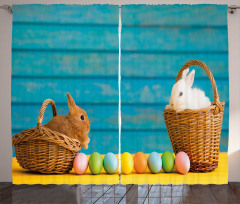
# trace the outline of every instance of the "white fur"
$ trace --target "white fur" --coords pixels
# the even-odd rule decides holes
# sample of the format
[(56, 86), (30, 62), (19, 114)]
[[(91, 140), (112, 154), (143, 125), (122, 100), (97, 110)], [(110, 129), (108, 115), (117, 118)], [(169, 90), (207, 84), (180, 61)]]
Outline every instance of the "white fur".
[[(172, 89), (170, 101), (170, 106), (175, 110), (178, 112), (187, 109), (199, 109), (210, 106), (211, 104), (209, 98), (205, 96), (205, 93), (201, 90), (197, 88), (191, 88), (193, 84), (194, 80), (195, 70), (193, 69), (191, 73), (187, 75), (189, 71), (189, 69), (185, 69), (182, 74), (182, 78), (176, 83), (174, 85)], [(180, 93), (181, 91), (182, 95), (180, 97)]]

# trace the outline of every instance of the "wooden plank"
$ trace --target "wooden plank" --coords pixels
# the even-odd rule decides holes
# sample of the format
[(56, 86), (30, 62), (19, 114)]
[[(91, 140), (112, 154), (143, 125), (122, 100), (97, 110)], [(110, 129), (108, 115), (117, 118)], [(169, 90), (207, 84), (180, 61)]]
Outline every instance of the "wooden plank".
[[(168, 134), (163, 134), (157, 131), (156, 132), (140, 131), (133, 131), (128, 133), (122, 132), (121, 136), (121, 140), (122, 152), (129, 152), (133, 154), (137, 153), (137, 152), (141, 151), (145, 153), (150, 153), (154, 151), (161, 153), (165, 151), (172, 151), (172, 146)], [(116, 154), (118, 153), (118, 131), (113, 132), (109, 131), (105, 132), (103, 131), (101, 132), (89, 132), (89, 136), (91, 140), (89, 144), (89, 148), (87, 150), (83, 149), (80, 151), (88, 155), (89, 155), (93, 152), (98, 152), (101, 154), (105, 154), (108, 152), (112, 152)], [(220, 152), (227, 152), (228, 148), (228, 134), (224, 135), (221, 135)], [(15, 150), (13, 146), (13, 157), (15, 157)], [(146, 141), (151, 141), (150, 143), (146, 143)], [(15, 134), (19, 132), (12, 133)]]
[(163, 111), (165, 107), (166, 106), (160, 105), (141, 104), (137, 105), (129, 105), (125, 104), (121, 106), (122, 122), (122, 129), (126, 130), (139, 129), (151, 129), (149, 130), (158, 129), (165, 129), (166, 131), (166, 128), (163, 115)]
[(13, 183), (7, 182), (0, 182), (0, 199), (1, 203), (12, 203), (12, 189), (16, 186), (12, 184)]
[(229, 186), (234, 193), (238, 198), (239, 200), (240, 198), (240, 183), (238, 182), (229, 182)]
[[(106, 129), (113, 130), (118, 130), (118, 104), (103, 104), (93, 105), (83, 104), (83, 105), (76, 103), (80, 107), (86, 111), (91, 125), (91, 130), (96, 130), (100, 129), (102, 130)], [(12, 127), (13, 131), (18, 130), (22, 130), (35, 127), (37, 123), (37, 120), (41, 106), (41, 104), (21, 104), (15, 103), (11, 105)], [(56, 103), (57, 110), (59, 115), (68, 115), (69, 109), (67, 103), (62, 103), (60, 104)], [(47, 123), (48, 121), (52, 119), (52, 113), (51, 106), (48, 106), (45, 112), (44, 117), (43, 124)]]
[(153, 132), (135, 131), (137, 132), (132, 132), (126, 133), (128, 132), (122, 132), (121, 137), (121, 151), (124, 152), (129, 152), (133, 154), (134, 154), (138, 152), (150, 153), (155, 151), (160, 153), (166, 151), (171, 151), (172, 149), (171, 143), (169, 138), (168, 135), (162, 135), (160, 132), (155, 134)]
[(146, 26), (153, 25), (170, 26), (168, 25), (185, 26), (227, 26), (227, 5), (122, 5), (122, 10), (121, 10), (123, 26), (130, 25)]
[[(119, 138), (118, 131), (110, 132), (112, 131), (99, 131), (95, 132), (91, 132), (88, 134), (90, 139), (90, 142), (87, 150), (85, 149), (81, 149), (81, 152), (86, 154), (89, 155), (93, 153), (94, 152), (98, 152), (101, 154), (105, 154), (109, 152), (111, 152), (115, 154), (118, 154), (119, 145), (118, 142)], [(15, 157), (15, 151), (13, 148), (13, 157)], [(14, 131), (13, 134), (15, 133)]]
[[(169, 100), (170, 100), (171, 90), (175, 82), (175, 78), (163, 78), (160, 80), (154, 80), (146, 78), (138, 78), (134, 79), (128, 78), (130, 79), (124, 78), (126, 79), (122, 79), (121, 91), (122, 101), (124, 103), (161, 103), (168, 104)], [(229, 81), (226, 79), (216, 79), (216, 82), (221, 102), (222, 101), (228, 102), (229, 98)], [(194, 81), (193, 87), (198, 87), (205, 91), (206, 96), (210, 97), (210, 100), (213, 100), (213, 92), (212, 88), (211, 83), (208, 78), (201, 78)]]
[[(121, 135), (121, 148), (122, 152), (129, 152), (133, 154), (134, 154), (140, 151), (140, 152), (149, 153), (156, 151), (157, 152), (162, 153), (165, 151), (172, 151), (172, 147), (171, 144), (170, 139), (167, 133), (163, 133), (162, 131), (144, 131), (138, 130), (140, 131), (132, 131), (126, 132), (128, 131), (123, 131)], [(225, 132), (227, 133), (221, 135), (220, 147), (220, 151), (223, 152), (227, 152), (228, 148), (228, 131)]]
[(31, 26), (27, 25), (23, 25), (13, 24), (12, 42), (12, 46), (13, 50), (25, 50), (47, 50), (51, 49), (56, 50), (65, 50), (63, 51), (72, 50), (102, 50), (104, 51), (109, 50), (113, 51), (118, 52), (118, 26), (110, 27), (104, 27), (98, 26), (92, 27), (91, 25), (82, 27), (81, 26), (65, 25), (55, 24), (57, 25), (42, 25), (32, 24)]
[[(164, 78), (165, 77), (171, 77), (176, 78), (177, 75), (180, 69), (186, 62), (190, 60), (195, 59), (201, 60), (208, 65), (213, 74), (216, 79), (217, 77), (224, 78), (228, 78), (228, 53), (221, 53), (217, 54), (211, 53), (187, 53), (183, 51), (178, 53), (144, 53), (122, 53), (121, 58), (121, 73), (122, 77), (146, 77), (146, 78), (150, 77), (155, 78), (160, 77)], [(190, 67), (196, 69), (196, 77), (207, 77), (206, 73), (198, 66)]]
[[(135, 130), (166, 130), (163, 114), (164, 106), (160, 105), (143, 104), (137, 105), (130, 105), (124, 104), (121, 109), (122, 117), (122, 131)], [(90, 121), (91, 126), (91, 130), (95, 131), (100, 129), (101, 130), (107, 129), (112, 130), (118, 130), (118, 104), (102, 104), (94, 105), (82, 104), (84, 105), (79, 104), (80, 107), (84, 109), (87, 113)], [(41, 104), (27, 104), (25, 105), (16, 103), (12, 104), (12, 109), (11, 113), (12, 117), (12, 127), (13, 131), (18, 130), (22, 130), (34, 127), (36, 126), (38, 116)], [(58, 112), (58, 115), (68, 115), (69, 110), (67, 104), (56, 104)], [(223, 121), (223, 130), (228, 130), (229, 109), (226, 105), (225, 109)], [(46, 110), (44, 116), (43, 124), (47, 123), (48, 121), (52, 119), (52, 111), (50, 105)]]
[(12, 194), (12, 202), (23, 203), (51, 203), (55, 202), (60, 203), (65, 203), (69, 202), (75, 204), (73, 203), (77, 203), (77, 198), (75, 189), (71, 188), (71, 186), (67, 185), (20, 185), (16, 187), (18, 188), (13, 189)]
[[(141, 130), (160, 131), (164, 131), (161, 133), (166, 134), (166, 128), (163, 115), (164, 106), (146, 105), (141, 105), (136, 106), (129, 105), (122, 105), (122, 131)], [(100, 105), (89, 105), (86, 104), (82, 105), (78, 105), (82, 108), (87, 112), (91, 125), (91, 130), (94, 131), (107, 129), (108, 130), (118, 130), (118, 105), (112, 104)], [(38, 116), (41, 105), (34, 104), (24, 105), (12, 104), (12, 127), (13, 131), (21, 131), (25, 129), (31, 128), (36, 126)], [(58, 115), (68, 115), (68, 108), (67, 104), (56, 104), (58, 112)], [(223, 124), (223, 129), (225, 132), (228, 128), (228, 118), (229, 120), (228, 106), (226, 106), (224, 115)], [(44, 117), (43, 124), (47, 123), (52, 117), (52, 112), (51, 107), (47, 107)]]
[[(133, 130), (144, 129), (152, 129), (150, 130), (159, 129), (165, 129), (166, 131), (166, 128), (164, 120), (163, 113), (165, 106), (166, 105), (156, 104), (140, 104), (142, 103), (134, 105), (128, 104), (124, 104), (121, 106), (122, 122), (122, 129), (125, 130), (130, 130), (135, 129)], [(226, 105), (224, 113), (223, 124), (223, 129), (228, 129), (229, 111), (229, 107), (230, 106)]]
[(5, 189), (3, 188), (8, 188), (12, 186), (12, 183), (10, 182), (0, 182), (0, 190)]
[(127, 187), (126, 202), (127, 203), (137, 203), (138, 201), (138, 185), (132, 185), (134, 186), (127, 185), (126, 189)]
[(80, 80), (75, 78), (69, 79), (35, 79), (12, 79), (12, 102), (27, 103), (42, 103), (46, 98), (51, 98), (57, 103), (66, 102), (66, 93), (69, 92), (72, 96), (76, 102), (87, 103), (102, 103), (100, 102), (109, 103), (118, 103), (118, 83), (117, 79), (108, 79), (102, 78), (96, 79), (84, 78)]
[(14, 10), (13, 21), (15, 23), (23, 22), (46, 23), (58, 23), (62, 24), (66, 23), (73, 24), (118, 24), (118, 9), (119, 11), (118, 5), (63, 5), (65, 4), (51, 5), (30, 4), (28, 5), (13, 5), (13, 12)]
[(163, 28), (155, 27), (151, 28), (139, 27), (122, 27), (121, 43), (122, 41), (121, 48), (123, 51), (140, 52), (153, 52), (164, 51), (171, 52), (169, 51), (188, 52), (205, 52), (228, 53), (228, 38), (227, 29), (197, 28)]
[(215, 196), (211, 190), (209, 186), (210, 185), (191, 185), (192, 192), (194, 196), (195, 200), (198, 200), (203, 203), (218, 203), (218, 202)]
[(219, 150), (220, 148), (220, 152), (228, 152), (228, 144), (229, 130), (225, 130), (227, 131), (222, 131), (221, 136)]
[(98, 77), (103, 76), (113, 76), (118, 77), (118, 53), (105, 53), (97, 52), (93, 53), (77, 52), (70, 52), (66, 51), (60, 52), (24, 51), (13, 51), (12, 54), (12, 68), (13, 66), (12, 75), (14, 77), (28, 76), (45, 77), (85, 77), (94, 76)]
[(223, 203), (238, 203), (240, 202), (239, 199), (231, 189), (228, 184), (223, 184), (225, 185), (210, 185), (210, 188), (214, 195), (217, 201)]

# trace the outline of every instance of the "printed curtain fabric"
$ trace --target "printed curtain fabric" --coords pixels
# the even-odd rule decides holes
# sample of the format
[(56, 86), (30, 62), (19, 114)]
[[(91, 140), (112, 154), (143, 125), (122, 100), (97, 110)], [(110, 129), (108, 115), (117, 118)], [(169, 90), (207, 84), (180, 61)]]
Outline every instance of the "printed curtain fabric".
[[(158, 165), (162, 167), (160, 172), (156, 174), (157, 158), (153, 153), (148, 162), (155, 163), (142, 174), (136, 173), (133, 169), (133, 173), (128, 175), (122, 174), (121, 179), (122, 184), (188, 184), (227, 183), (228, 167), (227, 155), (228, 147), (229, 94), (228, 63), (227, 6), (213, 5), (159, 5), (155, 6), (145, 5), (126, 5), (121, 8), (122, 21), (121, 50), (122, 56), (121, 65), (122, 81), (121, 92), (122, 102), (121, 106), (122, 120), (121, 151), (131, 153), (135, 157), (134, 164), (143, 158), (141, 154), (135, 155), (139, 152), (144, 153), (146, 157), (153, 152), (160, 154), (162, 159)], [(216, 82), (220, 100), (225, 102), (225, 106), (222, 126), (221, 139), (218, 130), (211, 128), (222, 120), (214, 121), (206, 116), (211, 112), (199, 113), (193, 112), (188, 114), (172, 112), (164, 114), (164, 109), (170, 102), (170, 98), (172, 93), (172, 102), (176, 108), (189, 103), (194, 106), (204, 100), (202, 96), (198, 97), (199, 93), (190, 93), (185, 83), (180, 85), (172, 92), (173, 85), (182, 66), (190, 60), (200, 60), (208, 66)], [(192, 88), (197, 87), (204, 91), (209, 100), (214, 102), (213, 88), (206, 72), (199, 66), (191, 66), (189, 73), (195, 68), (195, 77)], [(187, 162), (183, 157), (174, 160), (171, 155), (174, 151), (172, 144), (177, 152), (183, 151), (187, 153), (191, 161), (191, 168), (196, 163), (206, 164), (206, 169), (201, 169), (201, 166), (183, 176), (178, 173), (179, 168), (186, 168)], [(196, 172), (196, 170), (204, 171), (211, 168), (211, 163), (218, 163), (218, 168), (208, 173)], [(220, 139), (220, 153), (217, 162), (214, 157), (218, 155), (218, 149)], [(142, 166), (137, 166), (138, 171), (142, 171)], [(151, 169), (156, 173), (150, 175)], [(188, 95), (184, 100), (180, 98)], [(181, 91), (184, 96), (179, 96)], [(213, 155), (212, 158), (205, 155)], [(180, 167), (176, 169), (178, 162)]]
[(121, 7), (112, 5), (14, 5), (13, 10), (12, 63), (12, 112), (13, 156), (12, 175), (14, 184), (114, 184), (118, 183), (127, 184), (222, 184), (228, 182), (228, 136), (229, 100), (227, 5), (122, 5)]
[[(118, 74), (118, 6), (104, 5), (91, 5), (87, 6), (77, 5), (14, 5), (13, 10), (13, 30), (12, 53), (12, 132), (15, 134), (27, 129), (36, 127), (41, 106), (46, 99), (51, 99), (55, 102), (58, 115), (69, 115), (69, 107), (67, 96), (68, 91), (76, 105), (86, 111), (87, 117), (84, 112), (73, 108), (71, 113), (73, 116), (51, 125), (55, 131), (62, 131), (86, 142), (85, 147), (82, 145), (80, 152), (88, 156), (95, 152), (102, 156), (110, 152), (114, 155), (118, 154)], [(89, 167), (84, 176), (76, 176), (74, 169), (67, 174), (56, 175), (40, 174), (30, 174), (28, 170), (20, 167), (18, 163), (24, 155), (19, 153), (19, 158), (15, 158), (16, 149), (22, 151), (20, 142), (13, 152), (13, 183), (41, 183), (46, 184), (50, 183), (61, 184), (91, 184), (118, 183), (119, 179), (118, 173), (106, 176), (104, 169), (98, 177), (92, 176)], [(35, 168), (28, 162), (42, 162), (51, 174), (55, 167), (60, 172), (75, 155), (67, 152), (68, 148), (58, 149), (59, 143), (66, 143), (71, 146), (70, 151), (77, 151), (78, 144), (71, 141), (53, 136), (57, 143), (44, 139), (43, 144), (38, 149), (34, 144), (38, 145), (38, 140), (27, 140), (29, 148), (24, 149), (32, 161), (28, 160), (26, 164), (19, 162), (27, 168)], [(43, 116), (43, 125), (51, 120), (53, 116), (50, 103)], [(43, 170), (43, 166), (36, 166), (36, 171)], [(83, 139), (87, 133), (90, 141)], [(90, 132), (88, 126), (88, 118), (90, 123)], [(59, 127), (65, 123), (68, 123), (63, 127)], [(52, 152), (51, 147), (56, 149)], [(52, 155), (47, 158), (47, 154)]]

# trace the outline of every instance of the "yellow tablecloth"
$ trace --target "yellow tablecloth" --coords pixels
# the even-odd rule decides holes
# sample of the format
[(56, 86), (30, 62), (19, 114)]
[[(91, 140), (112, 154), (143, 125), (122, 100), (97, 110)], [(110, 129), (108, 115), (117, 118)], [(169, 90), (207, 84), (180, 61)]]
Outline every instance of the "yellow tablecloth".
[(134, 172), (131, 174), (127, 175), (121, 174), (121, 183), (124, 184), (227, 184), (228, 182), (228, 153), (220, 153), (219, 158), (219, 162), (218, 166), (214, 171), (206, 173), (194, 173), (190, 172), (185, 175), (180, 175), (182, 174), (177, 173), (176, 169), (173, 170), (173, 173), (164, 173), (162, 169), (159, 174), (151, 174), (148, 168), (144, 174), (138, 174)]
[[(175, 168), (173, 173), (164, 173), (162, 169), (159, 174), (151, 174), (148, 168), (144, 174), (136, 174), (134, 171), (132, 174), (128, 175), (121, 174), (121, 183), (124, 184), (228, 184), (228, 153), (220, 153), (219, 160), (219, 167), (212, 172), (204, 173), (194, 173), (190, 172), (185, 175), (182, 175), (176, 172)], [(85, 175), (76, 175), (73, 169), (69, 174), (57, 175), (49, 175), (34, 173), (24, 169), (19, 166), (15, 157), (13, 157), (12, 162), (12, 172), (13, 184), (118, 184), (119, 180), (118, 169), (116, 174), (110, 175), (105, 173), (104, 168), (99, 175), (91, 175), (89, 167)]]
[[(85, 174), (83, 175), (79, 175), (75, 174), (74, 169), (68, 174), (58, 174), (49, 175), (31, 172), (19, 166), (15, 157), (13, 157), (12, 160), (12, 174), (13, 184), (117, 184), (119, 183), (119, 179), (118, 168), (115, 174), (110, 175), (105, 172), (104, 168), (102, 168), (101, 174), (97, 175), (92, 175), (89, 168), (87, 170)], [(118, 155), (116, 155), (117, 157), (118, 159)], [(101, 156), (104, 157), (104, 155)]]

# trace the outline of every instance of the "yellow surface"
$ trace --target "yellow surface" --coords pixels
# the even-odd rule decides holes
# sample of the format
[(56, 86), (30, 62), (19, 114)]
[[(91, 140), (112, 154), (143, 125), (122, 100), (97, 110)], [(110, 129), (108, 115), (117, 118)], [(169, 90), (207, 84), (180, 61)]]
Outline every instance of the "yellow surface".
[[(74, 169), (68, 174), (59, 174), (49, 175), (38, 173), (31, 172), (19, 166), (15, 157), (13, 157), (12, 160), (12, 174), (13, 184), (118, 184), (119, 182), (119, 173), (118, 175), (119, 170), (117, 169), (116, 173), (111, 175), (108, 174), (107, 175), (103, 167), (101, 173), (98, 175), (92, 175), (89, 169), (89, 167), (84, 175), (79, 175), (75, 174)], [(88, 155), (89, 159), (90, 155)], [(118, 155), (116, 155), (117, 157), (118, 159)], [(104, 155), (101, 156), (104, 157)]]
[[(219, 160), (219, 164), (217, 169), (212, 172), (204, 173), (194, 173), (190, 172), (185, 175), (178, 174), (174, 168), (173, 173), (164, 173), (162, 169), (159, 174), (151, 174), (148, 168), (144, 174), (137, 174), (134, 172), (128, 175), (121, 174), (121, 183), (124, 184), (228, 184), (228, 153), (220, 153)], [(69, 174), (57, 175), (49, 175), (34, 173), (24, 169), (20, 167), (16, 160), (15, 156), (12, 160), (12, 170), (13, 184), (118, 184), (119, 180), (118, 169), (114, 175), (105, 174), (104, 167), (99, 175), (92, 175), (88, 167), (86, 174), (82, 175), (76, 175), (73, 169)], [(101, 156), (104, 157), (104, 155)]]
[(131, 174), (127, 175), (121, 174), (121, 183), (124, 184), (227, 184), (228, 182), (228, 153), (220, 153), (219, 158), (219, 162), (218, 166), (214, 171), (206, 173), (194, 173), (190, 172), (185, 175), (178, 174), (175, 168), (174, 167), (173, 173), (164, 173), (162, 169), (161, 172), (157, 174), (151, 174), (148, 168), (144, 174), (138, 174), (134, 172)]

